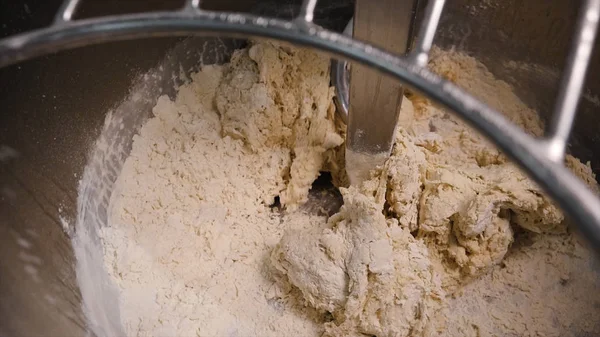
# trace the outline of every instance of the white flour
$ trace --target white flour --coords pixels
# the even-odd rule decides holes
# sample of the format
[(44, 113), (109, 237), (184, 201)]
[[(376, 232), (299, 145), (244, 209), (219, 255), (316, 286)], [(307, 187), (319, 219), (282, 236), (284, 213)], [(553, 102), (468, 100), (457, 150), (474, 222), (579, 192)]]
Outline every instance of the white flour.
[[(106, 270), (119, 291), (120, 322), (128, 336), (298, 336), (341, 335), (414, 336), (418, 335), (483, 336), (491, 335), (532, 336), (558, 336), (599, 333), (600, 295), (597, 277), (590, 271), (591, 255), (569, 232), (561, 214), (542, 192), (489, 143), (453, 116), (415, 96), (405, 99), (393, 154), (387, 165), (360, 188), (343, 189), (346, 206), (330, 220), (293, 211), (307, 199), (309, 188), (323, 167), (331, 168), (337, 181), (343, 181), (342, 152), (343, 132), (336, 131), (328, 71), (328, 59), (304, 50), (261, 42), (235, 54), (230, 65), (205, 67), (180, 89), (175, 102), (162, 96), (133, 144), (110, 199), (107, 225), (100, 229)], [(495, 80), (476, 60), (457, 53), (435, 51), (432, 63), (434, 69), (472, 92), (533, 134), (542, 133), (536, 112), (526, 107), (505, 83)], [(569, 167), (596, 189), (591, 169), (569, 156)], [(284, 216), (270, 209), (277, 195), (288, 211)], [(117, 326), (114, 313), (105, 319)]]
[[(342, 143), (342, 138), (333, 131), (331, 103), (326, 60), (308, 52), (279, 49), (269, 45), (256, 45), (252, 49), (236, 52), (230, 66), (208, 66), (193, 77), (193, 82), (181, 87), (175, 103), (162, 96), (153, 111), (154, 117), (147, 122), (135, 138), (130, 156), (125, 163), (112, 197), (109, 213), (110, 225), (102, 231), (107, 269), (121, 290), (121, 312), (127, 335), (229, 336), (268, 335), (316, 335), (318, 330), (312, 311), (297, 305), (294, 299), (268, 298), (282, 292), (270, 274), (268, 256), (286, 228), (268, 207), (280, 193), (284, 202), (291, 205), (303, 200), (323, 163), (325, 150)], [(297, 221), (297, 227), (311, 226), (311, 221)]]

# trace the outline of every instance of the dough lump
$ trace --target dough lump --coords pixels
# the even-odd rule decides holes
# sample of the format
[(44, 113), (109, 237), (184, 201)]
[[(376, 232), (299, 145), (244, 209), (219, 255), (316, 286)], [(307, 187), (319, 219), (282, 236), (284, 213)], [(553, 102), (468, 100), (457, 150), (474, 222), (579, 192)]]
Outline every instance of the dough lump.
[(317, 309), (331, 313), (334, 321), (325, 325), (325, 336), (410, 336), (422, 334), (431, 329), (429, 324), (431, 316), (440, 309), (445, 294), (431, 264), (426, 246), (412, 236), (408, 230), (398, 226), (396, 221), (388, 221), (382, 213), (385, 189), (385, 182), (376, 177), (374, 181), (367, 182), (360, 191), (357, 187), (342, 190), (344, 204), (339, 213), (330, 218), (325, 229), (316, 229), (305, 231), (290, 231), (284, 235), (280, 243), (273, 251), (272, 260), (277, 269), (286, 274), (290, 282), (300, 289), (308, 302)]
[(234, 54), (216, 94), (216, 104), (221, 117), (223, 135), (242, 140), (253, 150), (258, 151), (265, 148), (282, 148), (289, 152), (291, 163), (285, 174), (287, 181), (286, 187), (281, 193), (281, 203), (290, 207), (306, 202), (311, 184), (319, 176), (319, 171), (325, 164), (326, 152), (342, 144), (344, 139), (336, 132), (333, 117), (335, 111), (332, 103), (333, 89), (329, 87), (329, 60), (308, 50), (286, 47), (273, 43), (253, 44), (249, 49), (240, 50)]
[[(422, 99), (411, 97), (402, 107), (395, 145), (388, 167), (388, 189), (387, 196), (390, 206), (389, 210), (404, 228), (408, 229), (424, 241), (439, 258), (448, 275), (453, 275), (445, 281), (452, 283), (462, 283), (464, 279), (484, 273), (503, 259), (513, 241), (515, 227), (538, 233), (560, 233), (566, 230), (562, 213), (538, 186), (481, 135), (454, 116)], [(435, 71), (468, 89), (477, 96), (505, 114), (508, 119), (535, 135), (543, 133), (541, 123), (536, 112), (526, 107), (507, 84), (494, 78), (484, 67), (472, 58), (456, 52), (445, 52), (435, 49), (430, 64)]]

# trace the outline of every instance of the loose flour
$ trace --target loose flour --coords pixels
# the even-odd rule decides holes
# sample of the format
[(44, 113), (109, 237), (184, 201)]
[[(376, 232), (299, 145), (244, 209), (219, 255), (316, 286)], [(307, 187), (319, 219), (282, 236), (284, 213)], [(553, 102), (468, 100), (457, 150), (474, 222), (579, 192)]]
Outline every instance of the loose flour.
[[(343, 182), (343, 132), (335, 122), (327, 59), (310, 51), (264, 42), (236, 52), (227, 66), (206, 66), (180, 88), (175, 101), (163, 96), (136, 137), (110, 200), (109, 224), (101, 230), (105, 267), (119, 290), (121, 321), (128, 336), (357, 336), (366, 335), (387, 336), (588, 335), (600, 333), (600, 291), (591, 255), (576, 238), (556, 207), (535, 185), (486, 140), (455, 117), (416, 95), (404, 100), (394, 151), (387, 163), (361, 186), (341, 188), (345, 203), (339, 213), (329, 218), (304, 213), (296, 207), (306, 201), (311, 184), (325, 167), (331, 170), (337, 182)], [(467, 89), (534, 135), (540, 135), (543, 129), (536, 112), (526, 107), (506, 83), (496, 80), (478, 61), (457, 52), (434, 50), (431, 68)], [(597, 190), (591, 169), (570, 156), (566, 164)], [(283, 214), (271, 208), (277, 197), (287, 209)]]

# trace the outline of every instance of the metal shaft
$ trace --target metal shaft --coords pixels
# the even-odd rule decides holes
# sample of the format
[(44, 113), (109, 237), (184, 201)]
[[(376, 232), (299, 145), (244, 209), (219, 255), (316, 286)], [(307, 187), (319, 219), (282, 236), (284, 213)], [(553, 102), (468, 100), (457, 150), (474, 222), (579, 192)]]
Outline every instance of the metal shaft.
[(585, 0), (581, 7), (578, 21), (576, 25), (575, 33), (572, 38), (572, 46), (570, 50), (566, 65), (563, 71), (559, 93), (552, 118), (547, 135), (549, 139), (548, 144), (548, 155), (552, 161), (563, 162), (567, 143), (577, 112), (577, 108), (585, 81), (588, 67), (591, 60), (594, 44), (597, 33), (600, 17), (600, 0)]
[[(377, 71), (358, 64), (352, 64), (350, 79), (350, 100), (346, 152), (346, 166), (348, 175), (352, 184), (357, 184), (367, 178), (369, 171), (379, 165), (383, 164), (390, 153), (393, 143), (395, 130), (403, 94), (402, 88), (399, 82)], [(396, 54), (405, 54), (409, 45), (415, 2), (414, 0), (357, 0), (354, 18), (354, 37), (385, 49)]]

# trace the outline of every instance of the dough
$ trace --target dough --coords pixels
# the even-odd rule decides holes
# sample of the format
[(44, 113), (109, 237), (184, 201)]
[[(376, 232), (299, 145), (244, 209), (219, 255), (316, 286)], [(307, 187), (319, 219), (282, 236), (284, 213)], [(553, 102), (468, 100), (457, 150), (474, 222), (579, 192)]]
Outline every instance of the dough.
[(270, 44), (256, 44), (248, 49), (236, 53), (227, 67), (228, 71), (216, 93), (216, 104), (221, 117), (223, 135), (242, 140), (254, 151), (275, 147), (283, 148), (290, 152), (291, 166), (287, 168), (286, 187), (281, 193), (281, 203), (291, 208), (306, 201), (311, 184), (318, 177), (320, 169), (324, 166), (325, 152), (342, 144), (344, 139), (336, 132), (333, 117), (335, 111), (332, 103), (333, 91), (328, 82), (329, 60), (306, 50), (291, 48)]
[(311, 306), (332, 314), (333, 321), (325, 325), (325, 336), (405, 336), (426, 334), (430, 327), (430, 319), (440, 308), (445, 295), (438, 277), (435, 273), (425, 245), (413, 237), (408, 230), (398, 226), (397, 221), (387, 221), (382, 212), (385, 190), (385, 181), (377, 177), (364, 185), (362, 191), (355, 187), (342, 190), (344, 204), (339, 213), (330, 218), (325, 229), (313, 229), (305, 231), (289, 231), (273, 251), (272, 260), (277, 269), (286, 274), (290, 282), (300, 289)]
[[(175, 100), (160, 96), (152, 115), (137, 135), (111, 197), (108, 226), (101, 229), (105, 267), (120, 292), (120, 319), (127, 336), (365, 336), (598, 335), (600, 327), (594, 320), (600, 313), (600, 282), (589, 269), (595, 259), (575, 237), (560, 212), (541, 190), (500, 152), (460, 120), (413, 93), (404, 100), (392, 155), (385, 165), (360, 186), (345, 187), (343, 125), (336, 119), (329, 82), (329, 59), (310, 51), (270, 42), (256, 42), (234, 54), (229, 65), (204, 67), (179, 89)], [(430, 67), (480, 97), (530, 133), (540, 136), (543, 127), (536, 112), (526, 107), (506, 83), (496, 80), (478, 61), (459, 53), (434, 49)], [(344, 207), (330, 218), (303, 212), (302, 206), (320, 170), (330, 170), (344, 197)], [(590, 166), (567, 156), (566, 165), (598, 192)], [(282, 207), (274, 207), (278, 196)]]
[[(469, 317), (466, 313), (455, 308), (447, 316), (443, 309), (448, 303), (443, 296), (459, 293), (466, 286), (502, 263), (515, 240), (515, 231), (534, 234), (561, 235), (562, 240), (570, 241), (570, 236), (563, 215), (542, 190), (484, 138), (455, 117), (414, 95), (403, 101), (393, 154), (379, 174), (385, 187), (382, 191), (349, 189), (343, 191), (345, 205), (340, 212), (329, 220), (327, 229), (288, 232), (272, 255), (274, 265), (297, 287), (312, 306), (333, 315), (334, 320), (326, 325), (326, 335), (418, 336), (445, 335), (447, 324), (457, 317)], [(430, 66), (442, 75), (465, 87), (497, 109), (504, 112), (506, 117), (532, 134), (542, 135), (542, 125), (536, 112), (526, 107), (506, 83), (497, 80), (477, 61), (462, 54), (434, 49)], [(548, 330), (542, 318), (529, 317), (530, 322), (505, 312), (497, 314), (502, 324), (528, 324), (531, 331), (566, 331), (566, 325)], [(597, 185), (590, 167), (567, 155), (566, 164), (597, 191)], [(454, 335), (479, 335), (479, 327), (491, 334), (502, 334), (506, 331), (490, 325), (485, 321), (475, 322), (468, 320), (474, 330), (454, 329)], [(477, 298), (490, 288), (481, 283), (481, 288), (473, 287), (474, 291), (463, 296)], [(535, 282), (533, 278), (522, 276), (517, 284)], [(385, 195), (387, 202), (372, 199), (371, 195)], [(577, 292), (579, 301), (585, 292)], [(569, 269), (565, 264), (558, 269)]]

